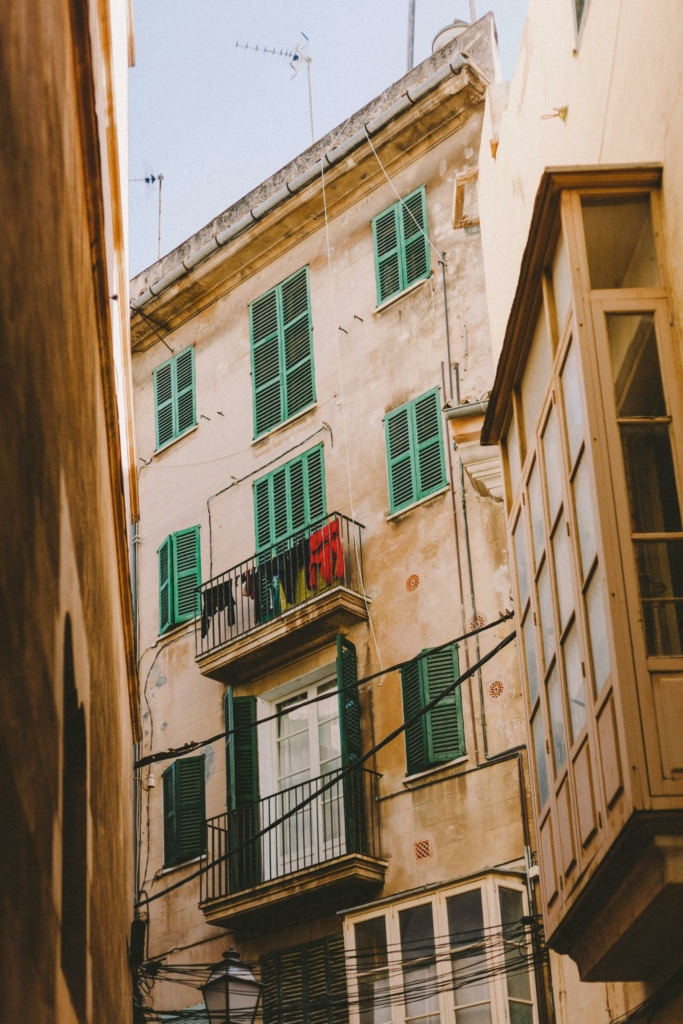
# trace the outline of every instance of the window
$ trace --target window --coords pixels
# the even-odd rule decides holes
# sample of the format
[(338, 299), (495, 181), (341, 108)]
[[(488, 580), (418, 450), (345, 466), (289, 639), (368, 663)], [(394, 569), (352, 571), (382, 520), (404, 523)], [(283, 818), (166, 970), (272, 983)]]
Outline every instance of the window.
[(378, 306), (413, 283), (429, 276), (430, 266), (425, 186), (421, 186), (403, 200), (398, 202), (372, 220), (375, 255)]
[[(330, 779), (330, 775), (352, 763), (361, 753), (360, 707), (356, 688), (335, 692), (356, 681), (356, 652), (353, 643), (338, 635), (336, 660), (322, 678), (274, 702), (264, 701), (264, 718), (279, 712), (280, 716), (266, 731), (253, 728), (257, 715), (255, 696), (234, 696), (230, 686), (225, 699), (226, 743), (230, 845), (235, 847), (313, 794)], [(360, 772), (357, 780), (354, 773), (321, 794), (299, 812), (239, 854), (231, 866), (234, 891), (354, 852), (366, 852), (364, 774)], [(304, 703), (316, 697), (323, 698), (315, 703)]]
[(387, 457), (390, 507), (391, 514), (424, 498), (445, 486), (446, 478), (438, 388), (387, 414), (385, 418), (385, 438)]
[[(417, 722), (406, 730), (407, 773), (411, 775), (462, 756), (465, 751), (461, 690), (457, 687), (430, 711), (420, 717)], [(451, 646), (415, 660), (401, 669), (404, 719), (408, 720), (430, 701), (455, 681), (459, 675), (457, 646)]]
[(158, 450), (193, 427), (196, 423), (194, 347), (189, 347), (154, 370), (154, 387), (156, 430), (156, 446)]
[(194, 526), (168, 536), (158, 550), (160, 635), (173, 626), (195, 618), (199, 611), (199, 595), (196, 590), (201, 583), (199, 526)]
[(256, 548), (259, 554), (266, 552), (274, 554), (284, 549), (282, 542), (300, 530), (311, 526), (326, 516), (323, 445), (319, 445), (256, 481), (254, 487)]
[(301, 945), (276, 951), (260, 957), (261, 977), (263, 985), (263, 1024), (345, 1024), (348, 1020), (348, 1004), (343, 936), (335, 935)]
[(254, 436), (257, 437), (315, 403), (315, 389), (308, 268), (304, 267), (286, 280), (257, 299), (249, 306), (254, 405)]
[(205, 756), (177, 759), (163, 773), (164, 867), (170, 867), (187, 860), (195, 858), (206, 852), (205, 773)]
[(406, 1024), (531, 1024), (533, 1018), (532, 984), (529, 971), (532, 960), (528, 924), (524, 922), (525, 895), (518, 878), (489, 876), (462, 886), (446, 889), (399, 904), (370, 907), (345, 919), (346, 960), (351, 966), (349, 972), (351, 1024), (386, 1024), (398, 1020)]

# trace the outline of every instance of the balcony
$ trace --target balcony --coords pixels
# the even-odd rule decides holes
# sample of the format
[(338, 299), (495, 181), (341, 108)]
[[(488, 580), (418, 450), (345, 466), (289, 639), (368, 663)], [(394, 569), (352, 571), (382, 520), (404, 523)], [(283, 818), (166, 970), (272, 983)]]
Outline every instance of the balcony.
[[(236, 930), (242, 935), (250, 935), (312, 916), (321, 916), (358, 902), (377, 892), (383, 885), (386, 863), (381, 859), (377, 773), (358, 768), (323, 793), (318, 791), (339, 774), (339, 770), (293, 786), (259, 801), (207, 820), (207, 870), (201, 877), (200, 905), (209, 923)], [(311, 802), (265, 835), (249, 839), (311, 796)], [(238, 846), (243, 847), (231, 856), (227, 851)]]
[(198, 588), (201, 598), (201, 614), (196, 623), (196, 659), (203, 674), (222, 681), (234, 682), (283, 663), (295, 648), (299, 655), (328, 636), (336, 635), (342, 627), (367, 618), (366, 600), (363, 595), (362, 525), (336, 512), (280, 540), (273, 548), (260, 552), (210, 580)]

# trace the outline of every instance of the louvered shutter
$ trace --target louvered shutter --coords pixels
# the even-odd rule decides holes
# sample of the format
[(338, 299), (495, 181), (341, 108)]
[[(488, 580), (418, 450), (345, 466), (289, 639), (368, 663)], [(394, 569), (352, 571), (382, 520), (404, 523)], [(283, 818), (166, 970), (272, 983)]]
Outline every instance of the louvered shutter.
[(280, 352), (280, 337), (278, 327), (278, 300), (277, 289), (274, 289), (250, 305), (250, 320), (254, 406), (255, 437), (279, 424), (283, 418), (282, 390)]
[(196, 423), (195, 392), (194, 348), (190, 347), (177, 355), (173, 360), (176, 418), (175, 432), (178, 436)]
[(256, 718), (256, 698), (250, 695), (234, 697), (232, 687), (228, 687), (224, 700), (226, 739), (226, 768), (229, 845), (231, 849), (241, 847), (230, 860), (229, 869), (231, 890), (239, 891), (257, 884), (261, 881), (261, 850), (260, 841), (248, 842), (259, 829), (259, 779), (257, 730), (254, 725)]
[(289, 508), (290, 500), (288, 482), (288, 466), (286, 465), (277, 470), (271, 475), (272, 483), (272, 509), (273, 539), (274, 543), (286, 537), (290, 531), (289, 525), (290, 521)]
[[(354, 684), (357, 679), (357, 661), (355, 645), (339, 634), (337, 641), (336, 668), (338, 696), (342, 766), (353, 764), (362, 754), (361, 717), (358, 689)], [(364, 778), (363, 772), (361, 768), (343, 778), (345, 833), (347, 852), (366, 852), (366, 828)]]
[(182, 759), (175, 762), (176, 778), (176, 828), (177, 860), (181, 861), (197, 857), (206, 852), (205, 773), (205, 757), (203, 756)]
[(426, 194), (423, 186), (404, 199), (400, 206), (401, 214), (403, 270), (404, 278), (402, 284), (404, 289), (416, 281), (428, 276), (430, 271), (429, 248), (427, 237)]
[(174, 622), (179, 623), (195, 618), (199, 610), (199, 595), (195, 589), (201, 584), (199, 533), (199, 527), (195, 526), (173, 534), (173, 563), (175, 580), (174, 611)]
[(416, 472), (419, 497), (424, 497), (446, 484), (444, 455), (441, 432), (441, 422), (438, 390), (434, 390), (418, 399), (413, 404)]
[(176, 826), (176, 796), (175, 775), (176, 761), (162, 773), (163, 805), (164, 855), (164, 867), (173, 866), (177, 861)]
[(307, 522), (305, 471), (305, 458), (300, 458), (288, 464), (289, 533), (303, 528)]
[(157, 450), (174, 438), (175, 433), (174, 422), (174, 395), (173, 372), (173, 359), (154, 370), (154, 386), (156, 429), (156, 444)]
[(256, 545), (259, 552), (270, 547), (273, 541), (271, 518), (270, 477), (265, 477), (255, 483), (254, 488), (255, 510), (255, 523)]
[[(405, 734), (407, 765), (407, 774), (411, 775), (426, 770), (429, 766), (425, 717), (421, 716), (413, 725), (406, 729)], [(401, 674), (404, 721), (410, 720), (423, 706), (422, 676), (420, 670), (419, 663), (417, 659), (404, 666), (401, 670)]]
[(372, 220), (375, 255), (375, 262), (377, 286), (377, 301), (378, 305), (402, 290), (401, 271), (401, 256), (399, 242), (399, 225), (397, 204)]
[(158, 550), (159, 588), (159, 616), (160, 620), (159, 633), (164, 633), (173, 622), (173, 601), (172, 584), (173, 570), (172, 537), (168, 536)]
[(291, 417), (312, 403), (315, 398), (308, 273), (308, 268), (304, 267), (281, 285), (282, 335), (282, 350), (285, 381), (285, 405), (284, 418)]
[(405, 406), (388, 414), (385, 419), (385, 433), (387, 456), (387, 464), (389, 483), (390, 509), (391, 513), (416, 501), (417, 491), (412, 454), (410, 408)]
[(307, 517), (307, 525), (311, 526), (326, 516), (326, 502), (324, 472), (324, 457), (323, 446), (321, 445), (308, 452), (305, 457), (306, 461)]
[(297, 532), (320, 521), (326, 514), (323, 446), (319, 445), (254, 483), (256, 544), (259, 555), (269, 555), (275, 550), (279, 551), (287, 547), (281, 543)]
[(343, 937), (338, 934), (300, 946), (281, 949), (262, 956), (260, 962), (263, 991), (263, 1024), (347, 1024), (349, 1017)]
[[(446, 762), (465, 754), (461, 692), (459, 686), (425, 716), (427, 720), (427, 735), (429, 761), (432, 766)], [(422, 661), (423, 689), (425, 703), (431, 700), (442, 692), (458, 678), (459, 674), (457, 647), (453, 646), (427, 655)]]

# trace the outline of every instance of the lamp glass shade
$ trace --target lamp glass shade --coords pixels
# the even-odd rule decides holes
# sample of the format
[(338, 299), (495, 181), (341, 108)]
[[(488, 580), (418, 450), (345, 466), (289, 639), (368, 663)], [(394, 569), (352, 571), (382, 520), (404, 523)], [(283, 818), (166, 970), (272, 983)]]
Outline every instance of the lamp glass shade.
[[(235, 958), (226, 959), (214, 968), (208, 981), (202, 988), (202, 992), (209, 1020), (213, 1024), (252, 1024), (256, 1014), (262, 987), (249, 969)], [(229, 1003), (229, 1023), (226, 1011), (226, 996)], [(228, 991), (226, 992), (226, 973)]]

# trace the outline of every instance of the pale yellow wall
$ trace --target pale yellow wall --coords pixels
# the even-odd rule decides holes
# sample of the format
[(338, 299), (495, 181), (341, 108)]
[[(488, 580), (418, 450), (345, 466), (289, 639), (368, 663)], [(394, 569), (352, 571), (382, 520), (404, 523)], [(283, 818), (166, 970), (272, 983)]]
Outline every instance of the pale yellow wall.
[[(664, 165), (663, 195), (666, 229), (665, 240), (675, 306), (680, 316), (680, 297), (683, 292), (683, 209), (680, 186), (683, 170), (683, 60), (683, 4), (676, 0), (588, 0), (581, 40), (576, 40), (572, 0), (531, 0), (517, 65), (509, 89), (507, 103), (499, 122), (491, 98), (487, 105), (480, 157), (479, 194), (493, 353), (497, 357), (500, 351), (529, 227), (534, 199), (542, 172), (547, 167), (657, 162)], [(547, 116), (567, 106), (567, 121)], [(489, 142), (497, 134), (500, 143), (494, 160)]]

